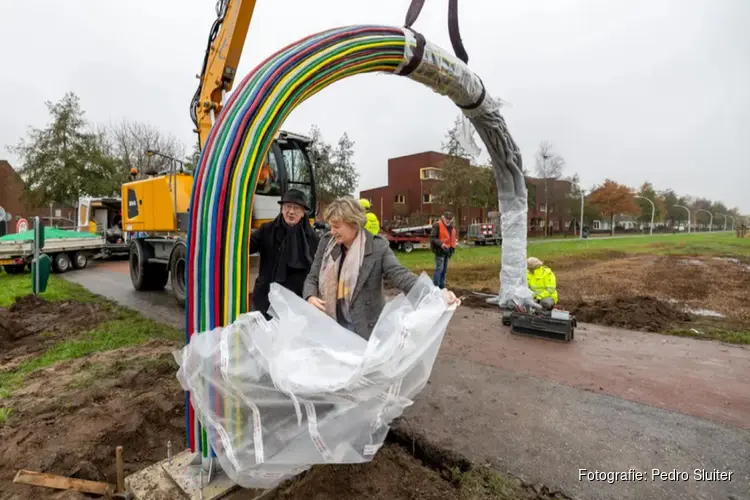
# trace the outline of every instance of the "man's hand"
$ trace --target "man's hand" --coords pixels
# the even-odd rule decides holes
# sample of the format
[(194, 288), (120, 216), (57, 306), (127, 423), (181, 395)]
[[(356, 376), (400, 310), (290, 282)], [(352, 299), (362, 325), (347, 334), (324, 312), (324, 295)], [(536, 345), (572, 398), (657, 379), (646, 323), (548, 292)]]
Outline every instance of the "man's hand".
[(442, 243), (442, 247), (444, 250), (448, 250), (450, 248), (449, 245), (444, 243), (443, 245)]
[(454, 293), (446, 289), (443, 293), (445, 301), (446, 301), (448, 305), (451, 305), (457, 302), (458, 300)]
[(312, 296), (307, 299), (307, 302), (311, 304), (321, 311), (325, 312), (325, 301), (317, 297), (313, 296)]

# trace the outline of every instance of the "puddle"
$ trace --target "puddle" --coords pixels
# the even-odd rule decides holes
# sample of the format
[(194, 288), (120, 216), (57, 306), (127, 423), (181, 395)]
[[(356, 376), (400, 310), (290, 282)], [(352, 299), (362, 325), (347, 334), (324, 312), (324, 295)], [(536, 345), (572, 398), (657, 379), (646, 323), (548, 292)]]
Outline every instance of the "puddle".
[(691, 308), (686, 308), (685, 311), (692, 314), (700, 316), (709, 317), (723, 318), (726, 316), (719, 312), (714, 311), (707, 309), (703, 309), (699, 308), (695, 309)]
[(681, 260), (680, 263), (688, 265), (703, 266), (705, 267), (706, 265), (705, 263), (699, 260), (693, 259), (690, 259), (686, 260)]
[(724, 257), (714, 257), (711, 259), (728, 262), (735, 264), (740, 265), (747, 271), (750, 271), (750, 265), (744, 264), (738, 259), (729, 257), (730, 258)]

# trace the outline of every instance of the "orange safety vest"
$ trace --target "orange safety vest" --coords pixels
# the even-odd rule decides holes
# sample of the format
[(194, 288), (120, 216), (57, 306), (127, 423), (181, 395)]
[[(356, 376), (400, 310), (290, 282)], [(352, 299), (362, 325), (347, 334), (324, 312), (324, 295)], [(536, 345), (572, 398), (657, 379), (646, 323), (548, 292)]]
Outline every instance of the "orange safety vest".
[(438, 221), (439, 227), (439, 239), (443, 244), (447, 245), (451, 248), (456, 248), (458, 243), (457, 231), (455, 226), (452, 227), (452, 232), (449, 233), (448, 229), (445, 223), (441, 220)]

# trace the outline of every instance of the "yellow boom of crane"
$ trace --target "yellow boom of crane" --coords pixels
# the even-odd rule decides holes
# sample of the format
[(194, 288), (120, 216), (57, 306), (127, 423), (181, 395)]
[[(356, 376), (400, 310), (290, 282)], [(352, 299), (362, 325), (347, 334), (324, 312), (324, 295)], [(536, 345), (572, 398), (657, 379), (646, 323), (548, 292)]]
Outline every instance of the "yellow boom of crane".
[[(193, 182), (192, 173), (177, 168), (179, 160), (167, 157), (173, 165), (168, 171), (123, 183), (121, 194), (122, 228), (130, 237), (129, 260), (131, 282), (136, 290), (162, 290), (171, 278), (171, 285), (178, 304), (185, 306), (185, 268), (186, 250), (185, 237), (188, 225), (188, 213)], [(243, 47), (257, 0), (219, 0), (216, 7), (217, 18), (212, 25), (199, 78), (200, 84), (191, 102), (191, 115), (198, 138), (199, 148), (203, 149), (216, 118), (221, 111), (227, 94), (232, 88)], [(279, 212), (278, 201), (291, 186), (306, 193), (308, 206), (313, 209), (309, 216), (314, 218), (315, 196), (315, 185), (309, 138), (282, 130), (272, 145), (258, 183), (253, 210), (253, 227), (257, 228), (264, 222), (275, 218)], [(165, 156), (156, 151), (148, 150), (150, 156)]]
[(201, 72), (198, 76), (200, 83), (191, 103), (191, 114), (199, 140), (199, 145), (202, 150), (215, 120), (222, 108), (226, 94), (232, 89), (243, 48), (257, 0), (220, 0), (217, 4), (217, 18), (212, 26)]

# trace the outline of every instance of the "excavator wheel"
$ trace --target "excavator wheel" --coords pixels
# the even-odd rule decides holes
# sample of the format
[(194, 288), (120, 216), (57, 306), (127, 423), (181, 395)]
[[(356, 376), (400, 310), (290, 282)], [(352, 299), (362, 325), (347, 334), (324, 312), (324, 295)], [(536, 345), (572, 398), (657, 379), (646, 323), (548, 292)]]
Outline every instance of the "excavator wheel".
[(166, 265), (159, 263), (149, 263), (148, 260), (151, 255), (151, 250), (143, 240), (137, 239), (131, 243), (129, 253), (129, 265), (131, 281), (135, 289), (139, 291), (160, 290), (164, 289), (167, 283), (169, 275), (169, 271)]
[(182, 243), (177, 243), (174, 248), (170, 260), (170, 265), (171, 285), (177, 304), (181, 307), (185, 307), (186, 295), (186, 286), (185, 282), (186, 272), (186, 246)]

